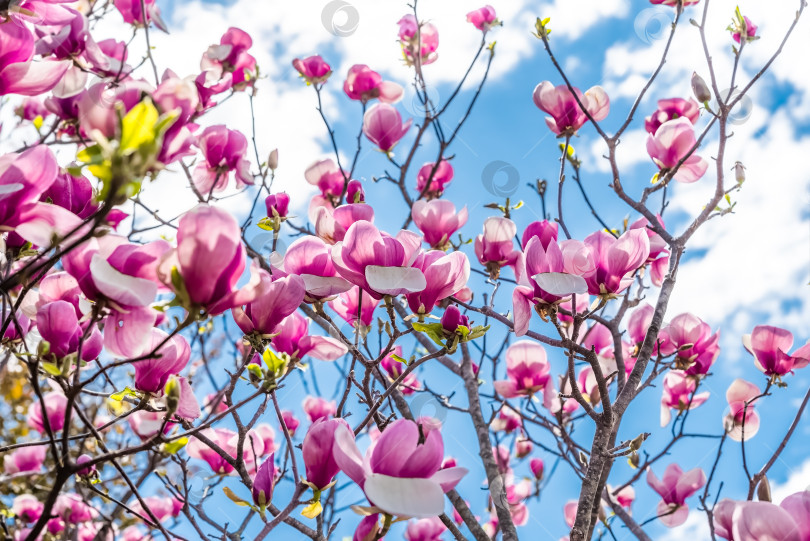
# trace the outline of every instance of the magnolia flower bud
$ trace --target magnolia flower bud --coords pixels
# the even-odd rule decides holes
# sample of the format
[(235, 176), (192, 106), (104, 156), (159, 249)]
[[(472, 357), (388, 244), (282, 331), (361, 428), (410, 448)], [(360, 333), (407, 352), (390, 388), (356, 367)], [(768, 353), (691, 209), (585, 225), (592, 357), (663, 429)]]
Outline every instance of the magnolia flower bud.
[(167, 383), (164, 390), (166, 398), (167, 412), (170, 415), (177, 411), (179, 403), (181, 391), (180, 386), (176, 378), (170, 378)]
[(767, 477), (763, 476), (757, 488), (757, 497), (759, 501), (768, 502), (772, 501), (770, 488), (769, 483)]
[(739, 161), (737, 161), (734, 166), (735, 178), (736, 182), (741, 185), (745, 180), (745, 168), (743, 164)]
[(275, 149), (270, 152), (267, 163), (268, 167), (272, 170), (276, 170), (278, 166), (278, 149)]
[(711, 93), (707, 85), (703, 79), (694, 71), (691, 80), (691, 84), (693, 92), (697, 100), (701, 103), (705, 103), (711, 100)]

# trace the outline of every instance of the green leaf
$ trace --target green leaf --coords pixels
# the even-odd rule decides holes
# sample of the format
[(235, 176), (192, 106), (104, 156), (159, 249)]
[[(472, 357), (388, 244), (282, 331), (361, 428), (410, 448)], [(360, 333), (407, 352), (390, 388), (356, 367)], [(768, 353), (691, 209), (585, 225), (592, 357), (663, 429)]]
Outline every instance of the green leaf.
[(61, 370), (56, 364), (48, 362), (41, 362), (40, 365), (47, 373), (53, 376), (61, 376)]
[(408, 365), (408, 361), (405, 359), (397, 355), (392, 353), (391, 355), (390, 353), (390, 357), (396, 361), (406, 365), (407, 366)]
[(287, 362), (283, 356), (278, 356), (268, 347), (263, 354), (262, 358), (272, 373), (278, 375), (283, 373), (286, 366)]
[(127, 387), (125, 389), (119, 392), (111, 394), (109, 398), (116, 401), (120, 402), (126, 397), (130, 396), (135, 397), (139, 397), (140, 395), (138, 392)]
[(169, 454), (176, 454), (180, 450), (188, 444), (189, 438), (187, 437), (183, 437), (179, 439), (165, 444), (164, 451)]
[(416, 330), (422, 332), (429, 336), (437, 345), (444, 346), (444, 341), (443, 328), (441, 323), (427, 323), (413, 322), (412, 327)]

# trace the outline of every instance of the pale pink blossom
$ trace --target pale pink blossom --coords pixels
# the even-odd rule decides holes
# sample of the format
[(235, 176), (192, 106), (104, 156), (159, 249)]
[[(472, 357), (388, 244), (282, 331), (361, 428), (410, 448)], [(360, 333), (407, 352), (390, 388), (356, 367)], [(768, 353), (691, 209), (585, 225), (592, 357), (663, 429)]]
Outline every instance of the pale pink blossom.
[(659, 480), (650, 468), (648, 469), (647, 482), (653, 490), (659, 494), (662, 499), (658, 504), (657, 511), (659, 520), (667, 526), (671, 528), (679, 525), (686, 521), (689, 513), (689, 507), (684, 501), (705, 485), (706, 481), (705, 473), (698, 467), (685, 473), (675, 462), (666, 467), (663, 477)]
[(680, 370), (671, 370), (664, 376), (661, 403), (661, 412), (660, 419), (662, 427), (668, 425), (671, 419), (671, 409), (681, 412), (696, 408), (706, 402), (710, 394), (709, 392), (705, 392), (694, 394), (697, 388), (697, 381)]
[(348, 348), (339, 340), (330, 336), (310, 335), (309, 330), (310, 320), (297, 312), (293, 312), (278, 324), (274, 330), (274, 334), (271, 339), (271, 345), (276, 352), (288, 354), (291, 359), (302, 359), (306, 356), (325, 361), (332, 361), (346, 354)]
[(363, 120), (363, 132), (370, 141), (376, 145), (382, 152), (389, 153), (393, 148), (407, 133), (411, 126), (413, 119), (409, 119), (403, 124), (402, 119), (398, 111), (392, 106), (386, 103), (374, 104), (364, 115)]
[(422, 200), (414, 202), (412, 209), (412, 217), (415, 225), (422, 232), (425, 241), (434, 249), (445, 250), (450, 247), (450, 238), (467, 223), (468, 213), (466, 206), (457, 213), (455, 205), (450, 201), (438, 199), (428, 201)]
[[(682, 117), (664, 122), (654, 133), (649, 135), (647, 141), (647, 150), (654, 163), (663, 171), (667, 172), (678, 166), (678, 169), (674, 174), (674, 179), (679, 182), (690, 183), (697, 181), (705, 174), (708, 167), (708, 162), (694, 153), (690, 153), (697, 143), (692, 122), (687, 118)], [(682, 159), (683, 163), (679, 165)]]
[(752, 334), (743, 336), (743, 343), (745, 347), (754, 357), (755, 366), (766, 375), (781, 377), (798, 368), (802, 368), (810, 364), (810, 342), (794, 351), (793, 355), (787, 354), (794, 342), (793, 335), (788, 330), (768, 325), (759, 325), (753, 328)]
[(554, 134), (569, 137), (575, 134), (588, 120), (588, 115), (582, 111), (583, 107), (595, 121), (603, 120), (608, 115), (610, 106), (609, 99), (602, 87), (594, 86), (583, 94), (579, 89), (573, 89), (582, 105), (581, 107), (574, 95), (566, 85), (553, 86), (550, 81), (542, 81), (535, 89), (533, 93), (533, 99), (536, 106), (551, 116), (546, 118), (546, 123)]
[(295, 58), (292, 63), (293, 67), (297, 70), (302, 78), (309, 84), (322, 84), (328, 79), (332, 72), (330, 65), (319, 55), (314, 55), (303, 59)]
[(758, 432), (760, 424), (759, 414), (755, 410), (755, 401), (762, 394), (758, 386), (742, 379), (736, 378), (726, 391), (726, 399), (729, 405), (729, 411), (724, 420), (724, 425), (729, 437), (736, 441), (749, 440)]
[[(413, 14), (407, 14), (398, 21), (400, 43), (407, 62), (410, 64), (414, 63), (414, 57), (418, 54), (421, 65), (427, 65), (435, 62), (438, 58), (437, 50), (439, 43), (439, 37), (437, 28), (432, 23), (418, 23)], [(417, 44), (417, 37), (419, 41)]]
[(658, 108), (655, 112), (645, 119), (645, 128), (648, 133), (654, 134), (663, 123), (678, 118), (685, 117), (694, 125), (697, 121), (699, 117), (699, 105), (691, 98), (687, 100), (682, 98), (671, 98), (658, 100)]
[(550, 371), (550, 366), (543, 346), (535, 342), (523, 340), (513, 343), (506, 351), (507, 380), (495, 380), (494, 385), (496, 391), (506, 398), (512, 398), (520, 396), (531, 396), (542, 391), (544, 406), (553, 411), (559, 408), (559, 402), (556, 396)]
[(307, 396), (302, 404), (303, 409), (312, 423), (320, 419), (327, 418), (327, 419), (335, 415), (336, 411), (336, 401), (329, 401), (321, 397)]
[(494, 8), (488, 4), (483, 7), (475, 10), (468, 13), (466, 17), (468, 22), (474, 25), (478, 29), (486, 33), (489, 29), (498, 24), (497, 16)]
[(403, 88), (399, 85), (395, 83), (387, 81), (383, 81), (381, 76), (366, 65), (355, 65), (350, 68), (343, 86), (344, 91), (350, 99), (357, 100), (364, 102), (377, 98), (381, 103), (395, 103), (401, 99), (403, 92)]
[[(454, 176), (454, 170), (451, 164), (446, 160), (442, 159), (437, 165), (435, 163), (425, 163), (419, 170), (417, 174), (417, 191), (428, 199), (433, 199), (441, 196), (449, 183), (451, 182)], [(428, 179), (430, 183), (428, 186)]]

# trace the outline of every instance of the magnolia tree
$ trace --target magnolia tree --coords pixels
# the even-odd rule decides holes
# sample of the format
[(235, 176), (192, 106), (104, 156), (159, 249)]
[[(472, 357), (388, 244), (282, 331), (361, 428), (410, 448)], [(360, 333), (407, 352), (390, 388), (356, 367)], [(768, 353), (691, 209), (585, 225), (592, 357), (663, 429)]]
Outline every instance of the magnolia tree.
[[(200, 70), (185, 77), (158, 69), (148, 33), (166, 29), (154, 0), (99, 1), (19, 0), (0, 2), (0, 94), (20, 119), (2, 135), (24, 141), (0, 157), (0, 229), (2, 233), (2, 422), (0, 494), (4, 539), (241, 539), (290, 538), (376, 540), (517, 539), (532, 515), (564, 514), (572, 541), (620, 535), (650, 540), (645, 528), (682, 525), (691, 509), (707, 521), (713, 540), (810, 540), (810, 491), (772, 503), (767, 476), (796, 431), (810, 394), (793, 404), (779, 393), (810, 360), (810, 345), (797, 347), (789, 330), (760, 324), (740, 339), (751, 355), (750, 381), (737, 378), (728, 388), (726, 416), (693, 430), (690, 412), (711, 399), (705, 385), (719, 367), (719, 334), (696, 314), (667, 312), (688, 242), (707, 221), (732, 212), (731, 195), (743, 188), (746, 167), (726, 152), (733, 112), (783, 49), (806, 6), (801, 0), (778, 49), (753, 77), (745, 78), (737, 66), (758, 38), (757, 26), (737, 9), (728, 29), (706, 26), (710, 0), (652, 0), (669, 10), (661, 61), (628, 110), (616, 110), (600, 86), (581, 91), (561, 67), (548, 19), (538, 18), (533, 32), (555, 68), (534, 88), (533, 101), (559, 147), (559, 163), (542, 164), (557, 185), (538, 180), (531, 203), (496, 200), (481, 223), (468, 223), (468, 209), (443, 197), (454, 176), (453, 149), (497, 59), (493, 33), (533, 29), (502, 27), (492, 6), (458, 14), (481, 39), (467, 72), (441, 106), (429, 90), (430, 66), (438, 57), (439, 29), (419, 17), (415, 1), (398, 22), (398, 38), (412, 81), (389, 81), (364, 63), (335, 74), (326, 57), (304, 55), (292, 62), (323, 121), (331, 148), (296, 180), (318, 188), (309, 201), (296, 201), (273, 187), (279, 156), (249, 134), (207, 120), (228, 99), (261, 100), (262, 79), (249, 34), (233, 27), (201, 54)], [(604, 139), (612, 193), (632, 216), (619, 228), (607, 223), (580, 180), (581, 165), (571, 140), (586, 129)], [(644, 110), (643, 99), (665, 65), (674, 36), (692, 24), (706, 54), (695, 61), (691, 95), (658, 95), (658, 110)], [(623, 134), (643, 117), (647, 152), (655, 175), (647, 188), (628, 190), (615, 156)], [(784, 401), (785, 425), (766, 462), (746, 461), (745, 444), (761, 427), (757, 408), (763, 401)], [(662, 214), (681, 183), (700, 183), (706, 204), (678, 230), (666, 228)], [(570, 177), (603, 227), (580, 239), (572, 237), (562, 194)], [(140, 198), (145, 181), (159, 192), (163, 183), (185, 183), (188, 201), (181, 215), (159, 213)], [(328, 91), (338, 93), (360, 129), (339, 137), (320, 103)], [(741, 454), (747, 492), (725, 491), (717, 467), (722, 453)], [(707, 47), (707, 34), (727, 32), (731, 80), (719, 80)], [(626, 428), (644, 395), (660, 396), (660, 427)], [(122, 19), (147, 48), (95, 35), (100, 19)], [(566, 503), (553, 493), (537, 504), (553, 476), (565, 476), (580, 496)], [(709, 461), (674, 452), (688, 438), (703, 438)], [(362, 172), (358, 158), (369, 147), (381, 152), (387, 166)], [(403, 85), (411, 87), (420, 114), (402, 118)], [(464, 457), (447, 457), (445, 444), (451, 436), (471, 449)], [(251, 203), (233, 214), (224, 209), (224, 199), (235, 192)], [(645, 487), (646, 511), (633, 512), (635, 489)], [(519, 207), (532, 205), (545, 219), (528, 223)]]

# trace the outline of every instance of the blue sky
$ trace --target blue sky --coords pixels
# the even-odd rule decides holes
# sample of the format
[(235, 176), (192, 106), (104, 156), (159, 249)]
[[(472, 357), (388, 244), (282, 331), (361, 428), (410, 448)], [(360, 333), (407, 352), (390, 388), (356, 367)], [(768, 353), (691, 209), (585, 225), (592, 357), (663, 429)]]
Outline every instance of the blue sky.
[[(765, 380), (741, 346), (740, 335), (765, 322), (791, 329), (799, 346), (810, 337), (808, 203), (809, 172), (803, 160), (810, 148), (810, 71), (796, 68), (810, 44), (807, 19), (801, 21), (783, 56), (752, 94), (752, 114), (737, 126), (725, 160), (729, 169), (738, 158), (746, 164), (748, 177), (734, 214), (711, 222), (696, 236), (682, 268), (669, 316), (689, 310), (722, 330), (722, 352), (705, 387), (713, 396), (689, 416), (689, 432), (720, 434), (726, 387), (738, 376), (764, 387)], [(611, 115), (601, 124), (610, 132), (620, 125), (663, 48), (659, 26), (671, 12), (643, 1), (607, 0), (540, 2), (492, 2), (505, 24), (490, 35), (498, 41), (491, 78), (452, 149), (455, 178), (445, 196), (471, 211), (464, 238), (477, 236), (482, 221), (494, 213), (482, 205), (500, 200), (486, 189), (482, 170), (495, 160), (515, 167), (521, 179), (512, 199), (526, 202), (513, 216), (520, 229), (541, 216), (539, 198), (525, 185), (540, 177), (550, 180), (548, 212), (556, 216), (557, 143), (531, 99), (532, 90), (542, 79), (562, 83), (532, 31), (535, 16), (551, 16), (552, 46), (578, 88), (602, 84), (611, 96)], [(290, 67), (291, 58), (321, 53), (336, 71), (326, 87), (325, 107), (344, 157), (353, 155), (361, 108), (342, 94), (341, 86), (347, 67), (364, 62), (405, 87), (411, 81), (397, 54), (396, 21), (409, 10), (404, 2), (352, 1), (359, 22), (356, 32), (345, 38), (334, 37), (322, 23), (323, 0), (309, 0), (272, 6), (260, 0), (214, 2), (160, 2), (173, 34), (154, 37), (159, 68), (171, 67), (181, 75), (195, 73), (202, 51), (230, 26), (242, 27), (254, 36), (254, 53), (269, 79), (260, 82), (256, 99), (259, 151), (281, 150), (277, 186), (290, 192), (298, 215), (305, 216), (310, 187), (303, 180), (303, 170), (310, 162), (331, 154), (326, 133), (315, 112), (315, 96)], [(696, 29), (685, 20), (702, 14), (702, 5), (688, 8), (664, 73), (643, 102), (619, 152), (624, 184), (629, 193), (638, 195), (656, 170), (644, 149), (643, 117), (655, 110), (655, 98), (689, 97), (689, 76), (693, 70), (708, 76)], [(480, 34), (463, 20), (466, 13), (480, 5), (467, 1), (425, 0), (419, 3), (420, 17), (434, 21), (440, 32), (439, 62), (424, 68), (431, 95), (442, 105), (471, 57)], [(809, 369), (787, 378), (789, 386), (758, 404), (763, 428), (745, 447), (755, 469), (765, 462), (786, 430), (810, 379)], [(603, 218), (614, 228), (637, 217), (612, 197), (602, 148), (592, 127), (585, 127), (572, 143), (584, 162), (582, 180)], [(537, 502), (530, 503), (531, 519), (522, 532), (534, 539), (559, 539), (566, 531), (562, 516), (563, 503), (578, 496), (578, 485), (562, 464)], [(793, 2), (763, 4), (749, 1), (740, 7), (759, 25), (763, 38), (747, 47), (741, 70), (746, 81), (774, 50), (794, 11)], [(387, 184), (370, 182), (388, 166), (384, 158), (365, 141), (356, 176), (364, 181), (368, 200), (375, 205), (378, 226), (391, 232), (401, 227), (405, 206)], [(660, 388), (652, 388), (638, 399), (625, 417), (620, 437), (629, 438), (653, 427), (644, 448), (653, 453), (666, 443), (668, 431), (658, 430)], [(770, 472), (772, 484), (810, 485), (806, 451), (810, 433), (806, 415), (791, 444)], [(665, 219), (670, 230), (680, 231), (713, 191), (714, 172), (712, 168), (696, 185), (675, 185)], [(721, 76), (727, 76), (732, 39), (724, 29), (736, 4), (712, 1), (709, 45)], [(477, 448), (468, 419), (450, 412), (444, 420), (446, 450), (463, 464), (474, 461)], [(659, 476), (670, 461), (708, 471), (714, 456), (714, 441), (690, 440), (677, 445), (672, 455), (653, 468)], [(739, 443), (727, 442), (717, 475), (724, 481), (723, 497), (744, 497), (747, 482), (742, 473)], [(598, 228), (572, 181), (564, 192), (566, 220), (574, 237), (581, 239)], [(249, 134), (248, 99), (242, 94), (205, 122), (224, 122)], [(486, 492), (482, 490), (483, 471), (473, 469), (459, 488), (478, 514), (485, 517)], [(451, 401), (465, 405), (460, 386), (446, 386), (446, 371), (437, 364), (419, 370), (420, 379), (442, 393), (460, 392)], [(181, 181), (168, 175), (143, 193), (167, 206), (174, 195), (186, 196)], [(658, 497), (641, 481), (633, 514), (641, 521), (653, 516)], [(233, 521), (244, 512), (221, 497), (209, 502), (213, 517)], [(445, 125), (454, 125), (473, 93), (470, 84), (447, 111)], [(303, 387), (292, 382), (278, 393), (287, 407), (300, 408)], [(408, 183), (414, 189), (417, 166), (434, 158), (434, 141), (430, 137), (416, 158)], [(320, 390), (333, 389), (337, 372), (333, 367), (318, 367)], [(617, 485), (634, 473), (624, 462), (617, 462), (610, 482)], [(707, 535), (691, 520), (670, 539)], [(337, 531), (349, 537), (359, 519), (347, 512)], [(504, 284), (495, 307), (505, 312), (511, 308), (509, 284)], [(246, 198), (234, 198), (224, 203), (236, 214), (246, 213)], [(414, 114), (410, 91), (399, 107), (404, 116)], [(711, 161), (716, 143), (712, 137), (699, 153)], [(564, 357), (551, 353), (553, 372), (560, 373)], [(667, 529), (650, 524), (652, 538), (666, 538)], [(588, 442), (588, 422), (577, 430), (579, 442)], [(553, 335), (553, 329), (534, 320), (531, 328)], [(347, 501), (362, 496), (356, 487), (346, 488)], [(278, 529), (278, 539), (292, 538), (292, 529)], [(619, 525), (613, 531), (620, 540), (630, 535)], [(489, 340), (503, 340), (504, 333), (493, 329)], [(474, 274), (471, 283), (481, 292), (482, 278)], [(490, 380), (491, 365), (486, 362), (484, 379)], [(277, 499), (282, 502), (288, 491), (279, 488)], [(479, 79), (481, 65), (473, 72), (472, 82)], [(398, 148), (406, 148), (412, 134)], [(517, 474), (529, 474), (524, 465)]]

